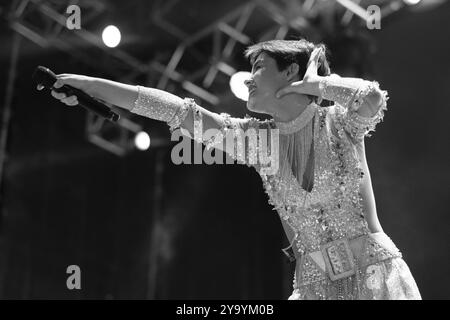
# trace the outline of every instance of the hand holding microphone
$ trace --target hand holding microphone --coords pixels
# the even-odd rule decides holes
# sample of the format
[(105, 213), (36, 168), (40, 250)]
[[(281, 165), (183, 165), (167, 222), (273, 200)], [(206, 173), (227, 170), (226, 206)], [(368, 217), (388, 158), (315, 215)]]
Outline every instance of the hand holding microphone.
[(93, 78), (87, 76), (72, 74), (65, 74), (55, 75), (50, 69), (40, 66), (36, 68), (32, 78), (37, 84), (37, 90), (41, 90), (47, 87), (51, 92), (52, 96), (67, 105), (71, 106), (80, 105), (86, 109), (95, 113), (100, 116), (112, 121), (118, 121), (121, 117), (103, 103), (89, 95), (89, 88)]

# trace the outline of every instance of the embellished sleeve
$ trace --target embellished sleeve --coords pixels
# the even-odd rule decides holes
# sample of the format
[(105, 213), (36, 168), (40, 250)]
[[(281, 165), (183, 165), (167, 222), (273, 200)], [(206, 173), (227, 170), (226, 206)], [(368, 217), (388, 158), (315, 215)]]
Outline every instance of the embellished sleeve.
[[(319, 86), (322, 98), (335, 102), (335, 114), (336, 120), (354, 140), (359, 141), (366, 136), (370, 137), (369, 132), (375, 131), (376, 125), (383, 120), (384, 114), (387, 108), (388, 93), (384, 90), (380, 90), (378, 82), (374, 81), (367, 81), (362, 79), (346, 78), (341, 78), (337, 76), (323, 78)], [(363, 105), (370, 114), (371, 115), (362, 115), (359, 111)]]
[(138, 84), (137, 89), (138, 95), (130, 109), (130, 112), (153, 119), (169, 123), (174, 120), (175, 115), (180, 115), (184, 106), (183, 102), (179, 97), (164, 91), (157, 89), (140, 86)]
[(193, 137), (188, 130), (183, 133), (199, 143), (203, 143), (207, 150), (214, 148), (224, 151), (234, 160), (239, 164), (244, 164), (251, 167), (255, 167), (258, 171), (267, 167), (268, 162), (273, 161), (274, 152), (271, 152), (270, 148), (278, 148), (278, 135), (273, 135), (271, 129), (274, 129), (274, 122), (270, 120), (262, 121), (252, 117), (238, 118), (232, 117), (226, 113), (217, 114), (209, 111), (197, 105), (193, 99), (185, 98), (185, 109), (176, 114), (171, 127), (171, 132), (179, 127), (183, 130), (182, 123), (190, 109), (193, 116)]
[(226, 113), (214, 113), (196, 104), (194, 100), (190, 98), (183, 99), (170, 93), (160, 90), (138, 86), (138, 96), (130, 111), (137, 114), (150, 118), (166, 122), (172, 134), (179, 128), (181, 133), (197, 142), (205, 145), (207, 150), (213, 148), (225, 151), (231, 158), (239, 163), (254, 167), (258, 170), (263, 166), (274, 163), (278, 164), (277, 156), (279, 152), (271, 152), (271, 150), (278, 150), (278, 134), (272, 134), (272, 129), (277, 130), (273, 120), (262, 121), (248, 116), (244, 118), (235, 118)]

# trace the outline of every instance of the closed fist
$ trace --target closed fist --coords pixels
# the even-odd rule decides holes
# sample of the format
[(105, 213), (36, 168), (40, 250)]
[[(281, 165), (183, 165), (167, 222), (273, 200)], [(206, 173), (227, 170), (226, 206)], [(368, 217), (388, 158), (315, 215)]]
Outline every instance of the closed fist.
[[(81, 90), (88, 93), (92, 79), (91, 77), (81, 75), (71, 74), (61, 74), (56, 76), (57, 80), (53, 86), (53, 88), (59, 88), (65, 85), (69, 85), (73, 87)], [(78, 105), (78, 98), (74, 95), (66, 96), (66, 93), (59, 93), (54, 90), (51, 90), (51, 95), (55, 98), (59, 100), (63, 103), (70, 106), (74, 106)], [(44, 86), (38, 85), (36, 90), (42, 90)]]

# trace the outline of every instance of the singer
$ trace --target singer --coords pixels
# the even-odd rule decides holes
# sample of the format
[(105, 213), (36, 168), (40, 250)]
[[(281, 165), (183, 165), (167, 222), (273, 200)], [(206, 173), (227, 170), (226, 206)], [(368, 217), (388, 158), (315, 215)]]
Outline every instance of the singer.
[[(252, 65), (251, 78), (245, 82), (249, 90), (248, 110), (270, 115), (272, 120), (262, 121), (252, 117), (234, 118), (226, 114), (217, 114), (204, 109), (189, 98), (183, 99), (170, 93), (156, 89), (120, 83), (104, 79), (72, 74), (57, 75), (56, 89), (66, 84), (79, 89), (94, 97), (143, 116), (166, 122), (171, 131), (181, 129), (187, 135), (194, 136), (197, 122), (202, 121), (202, 131), (214, 128), (220, 130), (214, 141), (200, 137), (197, 141), (218, 147), (217, 140), (223, 139), (232, 130), (263, 129), (279, 129), (279, 165), (276, 173), (270, 174), (263, 172), (261, 163), (251, 163), (246, 159), (240, 162), (254, 168), (260, 175), (270, 203), (277, 211), (290, 245), (282, 250), (296, 263), (291, 300), (329, 299), (422, 299), (416, 283), (400, 252), (382, 228), (379, 221), (365, 151), (365, 138), (383, 118), (388, 97), (386, 91), (380, 89), (378, 83), (357, 78), (347, 78), (331, 73), (324, 44), (316, 45), (303, 39), (299, 41), (276, 40), (259, 43), (246, 49), (246, 54)], [(51, 91), (53, 96), (69, 106), (78, 105), (77, 97)], [(321, 106), (322, 100), (327, 100), (331, 106)]]

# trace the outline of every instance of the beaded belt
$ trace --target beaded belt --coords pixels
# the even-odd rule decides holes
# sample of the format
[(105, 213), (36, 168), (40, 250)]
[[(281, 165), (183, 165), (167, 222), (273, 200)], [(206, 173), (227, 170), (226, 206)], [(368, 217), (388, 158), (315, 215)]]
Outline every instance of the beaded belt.
[(321, 247), (321, 253), (326, 265), (326, 269), (331, 280), (333, 281), (353, 275), (356, 272), (353, 254), (351, 250), (347, 239), (340, 239), (335, 241), (330, 242)]
[[(397, 257), (401, 257), (401, 253), (387, 235), (382, 232), (378, 232), (361, 236), (351, 240), (344, 238), (332, 241), (320, 246), (320, 250), (303, 255), (301, 261), (305, 262), (305, 259), (308, 259), (309, 265), (317, 266), (322, 273), (328, 275), (329, 279), (333, 281), (348, 277), (355, 274), (358, 267), (362, 267), (390, 258)], [(295, 261), (296, 259), (292, 249), (292, 245), (281, 250), (288, 256), (290, 261)]]

